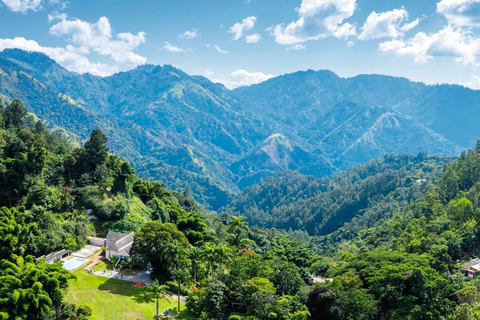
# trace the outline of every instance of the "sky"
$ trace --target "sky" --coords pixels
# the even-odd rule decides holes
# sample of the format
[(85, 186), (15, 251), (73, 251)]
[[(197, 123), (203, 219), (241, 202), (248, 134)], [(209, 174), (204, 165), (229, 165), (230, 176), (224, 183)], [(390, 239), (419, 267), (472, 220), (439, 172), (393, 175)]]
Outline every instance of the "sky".
[(257, 83), (279, 75), (310, 69), (317, 70), (328, 69), (343, 77), (351, 77), (360, 74), (383, 74), (402, 77), (431, 84), (442, 83), (460, 84), (480, 90), (480, 0), (173, 0), (69, 0), (0, 0), (0, 49), (13, 48), (43, 52), (70, 71), (106, 76), (147, 63), (158, 65), (170, 64), (190, 74), (205, 76), (215, 82), (221, 82), (230, 88)]

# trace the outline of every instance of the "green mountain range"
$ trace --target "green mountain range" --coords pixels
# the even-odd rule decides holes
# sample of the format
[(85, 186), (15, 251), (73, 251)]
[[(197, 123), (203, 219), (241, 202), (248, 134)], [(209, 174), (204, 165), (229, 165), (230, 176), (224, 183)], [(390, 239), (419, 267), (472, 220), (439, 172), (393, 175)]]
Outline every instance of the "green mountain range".
[(203, 77), (190, 75), (172, 66), (145, 65), (104, 78), (90, 75), (69, 72), (45, 55), (16, 49), (0, 51), (0, 99), (8, 102), (19, 97), (29, 110), (45, 121), (49, 128), (63, 128), (73, 140), (84, 141), (93, 129), (98, 128), (107, 134), (111, 150), (130, 160), (141, 177), (161, 180), (170, 188), (180, 190), (189, 185), (196, 199), (213, 210), (225, 206), (240, 190), (265, 178), (287, 170), (322, 177), (389, 153), (416, 153), (423, 151), (455, 155), (474, 143), (480, 135), (480, 128), (477, 124), (480, 108), (480, 93), (463, 87), (446, 85), (430, 86), (405, 79), (374, 75), (365, 75), (344, 79), (329, 71), (306, 71), (277, 77), (257, 85), (230, 90)]

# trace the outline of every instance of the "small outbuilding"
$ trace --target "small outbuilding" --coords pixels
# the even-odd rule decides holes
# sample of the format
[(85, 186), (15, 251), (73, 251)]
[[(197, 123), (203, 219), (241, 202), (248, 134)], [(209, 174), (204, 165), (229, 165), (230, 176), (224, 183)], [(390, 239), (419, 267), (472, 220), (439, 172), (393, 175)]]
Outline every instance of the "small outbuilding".
[(70, 252), (69, 250), (64, 249), (59, 251), (51, 253), (47, 255), (42, 256), (35, 259), (37, 261), (38, 261), (43, 258), (45, 258), (46, 262), (49, 264), (53, 263), (66, 257), (69, 256)]
[(480, 260), (478, 259), (474, 259), (467, 263), (466, 263), (462, 269), (462, 273), (472, 278), (474, 278), (478, 276), (480, 276)]

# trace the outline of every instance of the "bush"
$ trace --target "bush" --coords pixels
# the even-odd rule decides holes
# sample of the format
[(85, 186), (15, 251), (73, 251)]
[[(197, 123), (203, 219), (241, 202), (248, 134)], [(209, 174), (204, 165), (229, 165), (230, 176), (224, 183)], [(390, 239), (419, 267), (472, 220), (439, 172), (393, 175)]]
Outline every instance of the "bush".
[(77, 309), (76, 313), (77, 313), (78, 320), (87, 320), (92, 314), (93, 313), (91, 308), (89, 306), (85, 305), (80, 305)]
[[(166, 284), (169, 288), (169, 291), (177, 293), (178, 289), (178, 283), (175, 281), (167, 281)], [(182, 283), (180, 289), (181, 296), (182, 295), (188, 295), (190, 290), (189, 286), (186, 285)]]
[(204, 308), (204, 300), (205, 296), (204, 292), (200, 291), (197, 290), (188, 295), (186, 303), (186, 307), (192, 312), (197, 315), (201, 314)]

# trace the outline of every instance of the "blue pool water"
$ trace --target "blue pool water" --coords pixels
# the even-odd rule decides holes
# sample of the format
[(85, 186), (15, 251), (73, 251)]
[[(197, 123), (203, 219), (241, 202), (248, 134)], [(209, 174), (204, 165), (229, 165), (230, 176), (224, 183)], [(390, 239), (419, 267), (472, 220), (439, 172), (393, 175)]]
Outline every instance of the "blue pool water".
[(88, 260), (80, 258), (74, 258), (70, 260), (69, 260), (63, 264), (63, 268), (70, 271), (78, 268), (82, 265), (88, 261)]

